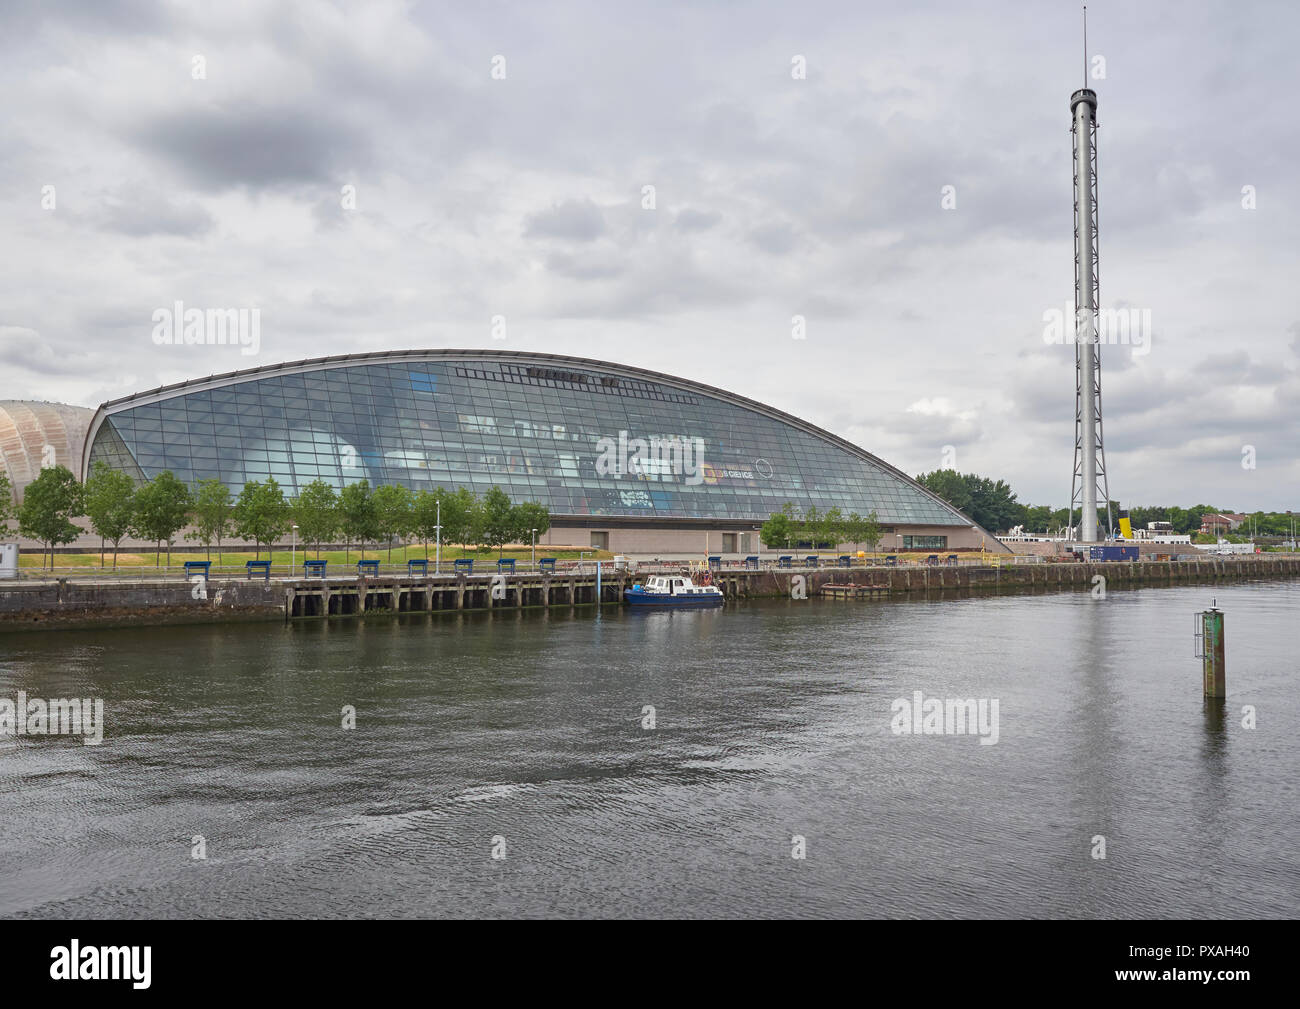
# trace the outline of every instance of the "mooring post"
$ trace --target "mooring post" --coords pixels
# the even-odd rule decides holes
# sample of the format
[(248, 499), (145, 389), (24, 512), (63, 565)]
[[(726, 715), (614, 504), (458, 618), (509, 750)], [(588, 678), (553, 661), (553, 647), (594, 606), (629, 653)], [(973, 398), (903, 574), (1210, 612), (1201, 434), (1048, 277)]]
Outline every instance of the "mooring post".
[(1200, 614), (1203, 665), (1204, 693), (1205, 698), (1221, 700), (1226, 698), (1226, 673), (1224, 627), (1224, 613), (1218, 609), (1216, 599), (1210, 609)]

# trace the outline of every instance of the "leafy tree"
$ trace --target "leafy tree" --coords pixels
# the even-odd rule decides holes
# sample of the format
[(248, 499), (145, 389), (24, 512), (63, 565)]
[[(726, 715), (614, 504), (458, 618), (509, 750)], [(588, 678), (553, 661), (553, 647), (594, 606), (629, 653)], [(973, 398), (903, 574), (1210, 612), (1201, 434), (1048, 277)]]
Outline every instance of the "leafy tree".
[(1180, 507), (1175, 506), (1167, 509), (1168, 520), (1172, 525), (1173, 531), (1178, 534), (1183, 534), (1199, 530), (1202, 514), (1217, 512), (1217, 509), (1205, 508), (1204, 511), (1197, 509), (1189, 511)]
[(7, 471), (0, 470), (0, 529), (5, 529), (10, 521), (16, 516), (16, 511), (13, 488)]
[(772, 514), (763, 524), (760, 529), (760, 538), (763, 544), (771, 549), (787, 548), (793, 537), (794, 531), (792, 522), (786, 514), (778, 512)]
[(1262, 535), (1290, 537), (1294, 516), (1277, 512), (1258, 512), (1251, 515), (1256, 531)]
[(82, 487), (67, 467), (57, 465), (42, 469), (38, 477), (27, 486), (22, 504), (17, 513), (20, 534), (43, 543), (42, 567), (46, 549), (49, 553), (51, 570), (54, 565), (53, 546), (71, 542), (81, 533), (81, 529), (69, 520), (83, 514)]
[(94, 531), (101, 536), (101, 567), (105, 566), (103, 545), (105, 540), (112, 543), (114, 550), (114, 569), (116, 570), (120, 540), (130, 532), (135, 514), (135, 500), (136, 492), (134, 480), (126, 473), (109, 467), (102, 461), (97, 461), (83, 488), (83, 507)]
[(136, 536), (156, 542), (156, 568), (160, 562), (161, 544), (166, 544), (170, 566), (170, 550), (177, 532), (186, 524), (192, 501), (189, 489), (168, 470), (164, 470), (135, 491), (135, 506), (131, 529)]
[(1052, 521), (1052, 510), (1049, 506), (1043, 505), (1041, 506), (1026, 506), (1024, 525), (1026, 532), (1040, 534), (1046, 534)]
[(482, 518), (480, 503), (474, 494), (466, 488), (462, 487), (441, 499), (442, 525), (442, 542), (461, 544), (475, 543), (479, 541), (479, 529)]
[(1016, 501), (1016, 496), (1006, 482), (978, 476), (974, 474), (967, 474), (965, 478), (971, 501), (968, 513), (977, 524), (992, 532), (1005, 531), (1015, 525), (1021, 524), (1025, 508)]
[(207, 555), (210, 560), (210, 547), (214, 541), (218, 548), (218, 561), (220, 565), (223, 540), (231, 530), (233, 507), (232, 497), (229, 489), (217, 479), (206, 479), (198, 482), (193, 497), (194, 529), (186, 538), (200, 542), (205, 546)]
[(844, 541), (852, 547), (857, 547), (862, 544), (865, 531), (865, 519), (855, 511), (851, 511), (847, 517), (842, 520), (840, 533)]
[(844, 525), (844, 533), (847, 541), (854, 546), (868, 545), (874, 554), (881, 537), (881, 528), (874, 510), (864, 517), (855, 512), (851, 512)]
[(798, 524), (794, 516), (794, 508), (792, 503), (786, 501), (780, 512), (773, 513), (760, 529), (760, 539), (764, 545), (772, 549), (784, 548), (789, 549), (798, 531)]
[(959, 511), (969, 515), (972, 502), (967, 480), (954, 469), (944, 469), (928, 473), (919, 474), (916, 479), (921, 485), (947, 502)]
[(545, 506), (536, 501), (520, 502), (512, 508), (512, 524), (515, 530), (513, 538), (522, 543), (531, 543), (534, 529), (539, 537), (550, 529), (550, 512)]
[(498, 487), (493, 486), (483, 497), (481, 519), (477, 531), (477, 542), (488, 547), (497, 546), (500, 555), (505, 543), (514, 541), (517, 531), (513, 521), (512, 507), (509, 497)]
[(364, 560), (366, 541), (378, 538), (378, 524), (373, 494), (367, 479), (362, 480), (344, 486), (339, 495), (340, 528), (345, 538), (345, 558), (350, 560), (350, 545), (354, 540), (359, 542)]
[(269, 554), (274, 543), (288, 532), (291, 524), (291, 508), (276, 480), (269, 476), (265, 482), (251, 481), (244, 485), (234, 506), (232, 515), (236, 534), (241, 538), (255, 542), (255, 556), (260, 559), (260, 548), (263, 543), (267, 544)]
[(873, 554), (877, 551), (883, 535), (883, 529), (874, 508), (862, 521), (862, 525), (859, 531), (862, 538), (860, 542), (867, 544)]
[(918, 475), (917, 482), (968, 516), (976, 523), (991, 531), (1004, 531), (1015, 525), (1024, 523), (1027, 509), (1017, 501), (1009, 485), (1000, 480), (994, 480), (974, 474), (958, 474), (955, 470), (947, 469)]
[(416, 494), (412, 502), (411, 515), (411, 529), (423, 542), (427, 558), (430, 539), (439, 540), (440, 508), (440, 501), (448, 493), (440, 487), (432, 491), (422, 490)]
[(384, 485), (376, 488), (372, 496), (375, 514), (376, 538), (386, 540), (388, 544), (388, 559), (391, 563), (392, 539), (404, 540), (410, 533), (412, 520), (412, 494), (404, 485)]
[(815, 541), (821, 521), (821, 515), (816, 506), (810, 506), (804, 511), (802, 519), (796, 520), (796, 538), (801, 542), (808, 540)]
[(1168, 521), (1167, 508), (1160, 506), (1137, 506), (1130, 508), (1130, 520), (1134, 529), (1146, 529), (1151, 522), (1163, 522)]
[(314, 543), (319, 559), (321, 543), (332, 539), (339, 530), (340, 522), (340, 510), (339, 499), (332, 485), (318, 478), (304, 486), (292, 505), (292, 518), (297, 524), (304, 543)]
[(835, 548), (845, 535), (844, 529), (846, 521), (840, 509), (836, 506), (827, 510), (822, 516), (817, 526), (814, 538), (814, 549), (818, 548), (819, 542), (830, 544), (831, 549)]

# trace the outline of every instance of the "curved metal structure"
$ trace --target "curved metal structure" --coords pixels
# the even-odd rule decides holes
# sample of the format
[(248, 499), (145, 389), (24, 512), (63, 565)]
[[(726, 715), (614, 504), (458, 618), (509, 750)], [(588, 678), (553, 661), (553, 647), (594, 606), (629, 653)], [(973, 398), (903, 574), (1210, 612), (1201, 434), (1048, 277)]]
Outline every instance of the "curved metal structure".
[(64, 465), (77, 474), (82, 468), (82, 448), (95, 411), (87, 408), (37, 401), (0, 401), (0, 459), (11, 482), (16, 501), (21, 502), (23, 491), (45, 465)]

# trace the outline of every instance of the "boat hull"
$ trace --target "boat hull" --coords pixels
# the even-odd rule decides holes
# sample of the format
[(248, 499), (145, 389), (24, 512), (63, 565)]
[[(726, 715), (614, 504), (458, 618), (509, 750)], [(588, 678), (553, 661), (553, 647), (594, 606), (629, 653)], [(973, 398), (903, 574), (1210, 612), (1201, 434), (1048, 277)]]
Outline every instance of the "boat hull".
[(628, 588), (624, 593), (624, 599), (631, 606), (647, 608), (708, 608), (721, 606), (724, 601), (723, 595), (714, 593), (695, 595), (639, 592)]

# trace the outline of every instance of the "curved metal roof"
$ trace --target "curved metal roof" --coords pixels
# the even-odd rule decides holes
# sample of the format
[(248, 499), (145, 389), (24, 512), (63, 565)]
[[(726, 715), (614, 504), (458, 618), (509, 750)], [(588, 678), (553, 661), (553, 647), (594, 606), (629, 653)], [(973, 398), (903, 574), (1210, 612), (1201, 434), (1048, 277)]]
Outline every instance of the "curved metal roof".
[(0, 401), (0, 460), (12, 483), (16, 501), (21, 502), (23, 489), (37, 476), (44, 465), (63, 465), (78, 474), (82, 469), (82, 452), (88, 430), (98, 412), (87, 408), (40, 401)]
[(997, 543), (996, 538), (941, 498), (919, 484), (904, 472), (843, 438), (774, 407), (706, 384), (645, 369), (593, 359), (546, 353), (481, 349), (424, 349), (374, 352), (327, 356), (229, 372), (167, 385), (107, 402), (97, 410), (86, 434), (84, 459), (104, 418), (133, 407), (154, 403), (195, 392), (287, 374), (295, 374), (353, 366), (429, 361), (444, 362), (480, 361), (563, 367), (600, 372), (604, 374), (651, 382), (730, 403), (779, 421), (822, 439), (902, 480), (955, 514)]

